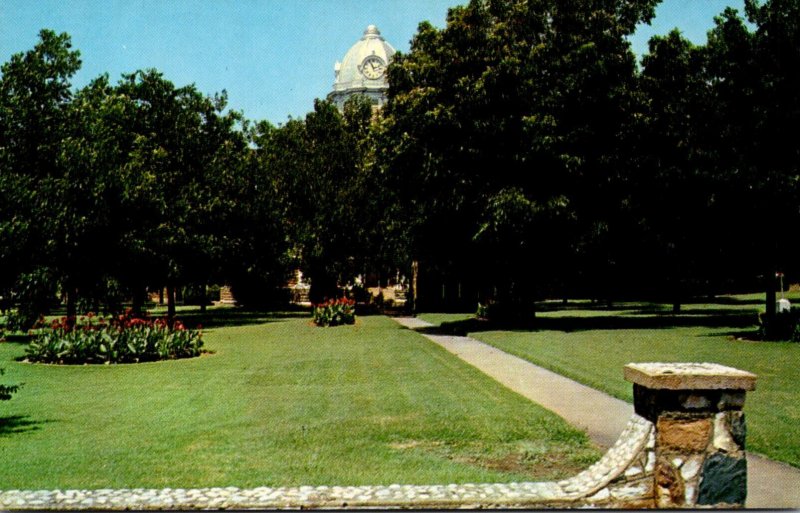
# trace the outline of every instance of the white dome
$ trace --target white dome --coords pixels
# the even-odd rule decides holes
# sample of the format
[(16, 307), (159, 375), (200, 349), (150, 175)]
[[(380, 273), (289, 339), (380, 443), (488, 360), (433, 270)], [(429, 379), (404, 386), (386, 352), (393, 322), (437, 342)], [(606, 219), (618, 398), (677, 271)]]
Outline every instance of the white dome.
[(334, 64), (335, 81), (329, 97), (339, 103), (343, 103), (345, 97), (357, 93), (373, 96), (377, 94), (384, 95), (388, 87), (388, 81), (386, 75), (386, 68), (390, 63), (396, 51), (382, 36), (375, 25), (369, 25), (365, 30), (362, 37), (348, 50), (342, 61)]

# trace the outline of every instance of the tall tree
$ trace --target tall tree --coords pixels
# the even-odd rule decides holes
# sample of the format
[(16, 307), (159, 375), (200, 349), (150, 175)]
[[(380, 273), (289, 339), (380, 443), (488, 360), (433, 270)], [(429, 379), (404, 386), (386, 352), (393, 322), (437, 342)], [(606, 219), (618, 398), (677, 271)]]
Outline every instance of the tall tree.
[(24, 303), (29, 323), (46, 308), (54, 291), (55, 272), (53, 259), (61, 247), (64, 235), (53, 231), (53, 217), (58, 215), (60, 188), (65, 171), (61, 157), (63, 143), (68, 137), (69, 106), (72, 96), (70, 80), (81, 64), (78, 51), (72, 50), (70, 36), (43, 29), (39, 35), (39, 42), (29, 51), (13, 55), (0, 69), (0, 196), (0, 287), (6, 295), (13, 287)]
[(260, 163), (272, 177), (287, 220), (296, 261), (311, 280), (311, 299), (315, 302), (338, 295), (338, 285), (348, 281), (361, 272), (369, 252), (368, 227), (374, 225), (369, 218), (378, 197), (365, 186), (369, 183), (371, 144), (370, 140), (372, 109), (366, 98), (356, 97), (349, 100), (341, 114), (331, 102), (316, 100), (314, 110), (302, 120), (291, 120), (284, 126), (277, 128), (262, 123), (257, 140)]
[(227, 189), (219, 189), (214, 185), (224, 181), (231, 169), (240, 169), (235, 160), (244, 156), (244, 135), (234, 130), (239, 115), (235, 113), (222, 114), (226, 103), (225, 94), (213, 98), (205, 97), (192, 86), (176, 87), (154, 69), (126, 75), (117, 87), (117, 92), (128, 100), (129, 130), (133, 138), (130, 156), (122, 170), (123, 200), (127, 215), (126, 228), (122, 235), (125, 242), (127, 259), (122, 279), (133, 291), (135, 304), (141, 304), (146, 287), (167, 287), (168, 315), (175, 316), (176, 291), (180, 286), (192, 283), (206, 284), (223, 253), (224, 232), (215, 231), (214, 211), (217, 206), (232, 207), (232, 200), (219, 198)]
[[(484, 290), (498, 289), (499, 296), (519, 296), (511, 290), (523, 289), (533, 299), (560, 284), (555, 279), (571, 272), (577, 257), (576, 233), (595, 234), (619, 204), (612, 185), (616, 179), (627, 119), (634, 114), (635, 61), (626, 38), (639, 22), (651, 19), (656, 0), (604, 2), (487, 0), (474, 2), (449, 10), (446, 29), (438, 30), (428, 24), (420, 25), (409, 54), (397, 58), (390, 69), (390, 99), (387, 107), (380, 156), (386, 170), (389, 188), (395, 191), (408, 235), (410, 260), (420, 259), (443, 275), (450, 269), (463, 275), (485, 276)], [(585, 256), (597, 257), (597, 250)], [(496, 271), (487, 277), (486, 269)]]
[[(745, 5), (749, 22), (756, 27), (753, 32), (735, 10), (727, 9), (717, 19), (706, 46), (709, 81), (716, 109), (711, 119), (718, 138), (712, 141), (720, 184), (718, 202), (724, 217), (717, 227), (728, 241), (736, 241), (735, 245), (728, 246), (729, 254), (736, 256), (723, 263), (729, 275), (740, 279), (761, 274), (767, 289), (767, 313), (771, 316), (775, 309), (775, 271), (797, 273), (797, 268), (791, 257), (799, 248), (796, 239), (788, 235), (785, 227), (799, 222), (797, 181), (799, 176), (800, 154), (795, 143), (800, 119), (800, 71), (800, 48), (797, 43), (800, 2), (793, 0), (773, 0), (762, 3), (748, 0)], [(748, 233), (747, 240), (741, 241), (741, 233)]]
[(714, 114), (714, 106), (709, 90), (703, 50), (685, 39), (677, 29), (665, 36), (653, 37), (649, 43), (649, 53), (642, 58), (641, 88), (644, 99), (642, 120), (637, 126), (634, 150), (631, 156), (636, 164), (631, 174), (631, 195), (632, 211), (641, 224), (639, 232), (631, 234), (640, 244), (639, 258), (647, 263), (636, 271), (648, 276), (647, 282), (651, 288), (662, 291), (659, 298), (672, 300), (676, 312), (684, 298), (701, 291), (698, 287), (707, 283), (721, 256), (713, 230), (715, 192), (718, 186), (711, 164), (708, 121)]

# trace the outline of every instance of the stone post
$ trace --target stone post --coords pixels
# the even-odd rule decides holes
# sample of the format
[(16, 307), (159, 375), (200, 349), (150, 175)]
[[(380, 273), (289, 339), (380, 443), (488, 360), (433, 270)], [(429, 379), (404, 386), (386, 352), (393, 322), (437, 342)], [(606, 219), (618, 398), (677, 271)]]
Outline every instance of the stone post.
[(625, 365), (624, 377), (634, 385), (634, 406), (636, 413), (652, 422), (655, 426), (656, 454), (654, 481), (655, 506), (659, 508), (744, 507), (747, 490), (745, 447), (746, 426), (743, 409), (746, 392), (755, 389), (756, 376), (748, 372), (716, 364), (702, 363), (638, 363)]

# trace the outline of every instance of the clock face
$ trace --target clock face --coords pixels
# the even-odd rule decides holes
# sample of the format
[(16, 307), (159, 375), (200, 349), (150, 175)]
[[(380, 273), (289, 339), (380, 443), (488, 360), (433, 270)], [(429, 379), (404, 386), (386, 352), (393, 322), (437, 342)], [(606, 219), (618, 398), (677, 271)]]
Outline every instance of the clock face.
[(386, 67), (382, 59), (373, 55), (368, 57), (362, 62), (361, 71), (364, 76), (369, 79), (378, 79), (385, 73)]

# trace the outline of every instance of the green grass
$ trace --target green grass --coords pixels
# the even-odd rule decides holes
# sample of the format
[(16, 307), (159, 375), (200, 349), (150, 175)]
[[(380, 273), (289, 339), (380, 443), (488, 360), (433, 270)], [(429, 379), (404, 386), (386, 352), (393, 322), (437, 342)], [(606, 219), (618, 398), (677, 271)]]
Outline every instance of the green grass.
[[(569, 310), (537, 313), (542, 329), (486, 331), (473, 322), (465, 327), (471, 336), (505, 351), (632, 403), (632, 385), (623, 379), (623, 366), (629, 362), (671, 361), (714, 362), (750, 371), (758, 375), (757, 390), (749, 393), (745, 409), (748, 425), (748, 449), (800, 468), (800, 344), (787, 342), (761, 342), (741, 339), (755, 332), (755, 325), (741, 326), (751, 314), (753, 319), (760, 306), (736, 304), (728, 305), (710, 304), (706, 305), (688, 305), (678, 317), (657, 312), (670, 309), (668, 304), (659, 309), (648, 305), (625, 305), (619, 310)], [(434, 323), (451, 322), (463, 324), (463, 314), (426, 316), (422, 318)]]
[(577, 472), (600, 456), (583, 434), (564, 423), (561, 419), (512, 392), (419, 335), (383, 317), (360, 317), (355, 327), (315, 328), (307, 316), (288, 318), (247, 314), (228, 309), (207, 320), (204, 341), (213, 353), (194, 359), (127, 365), (95, 366), (61, 366), (29, 364), (15, 360), (25, 353), (22, 343), (0, 343), (0, 366), (7, 370), (3, 383), (25, 383), (11, 401), (0, 402), (0, 489), (32, 489), (75, 488), (336, 485), (409, 483), (506, 482), (528, 479), (557, 479)]

